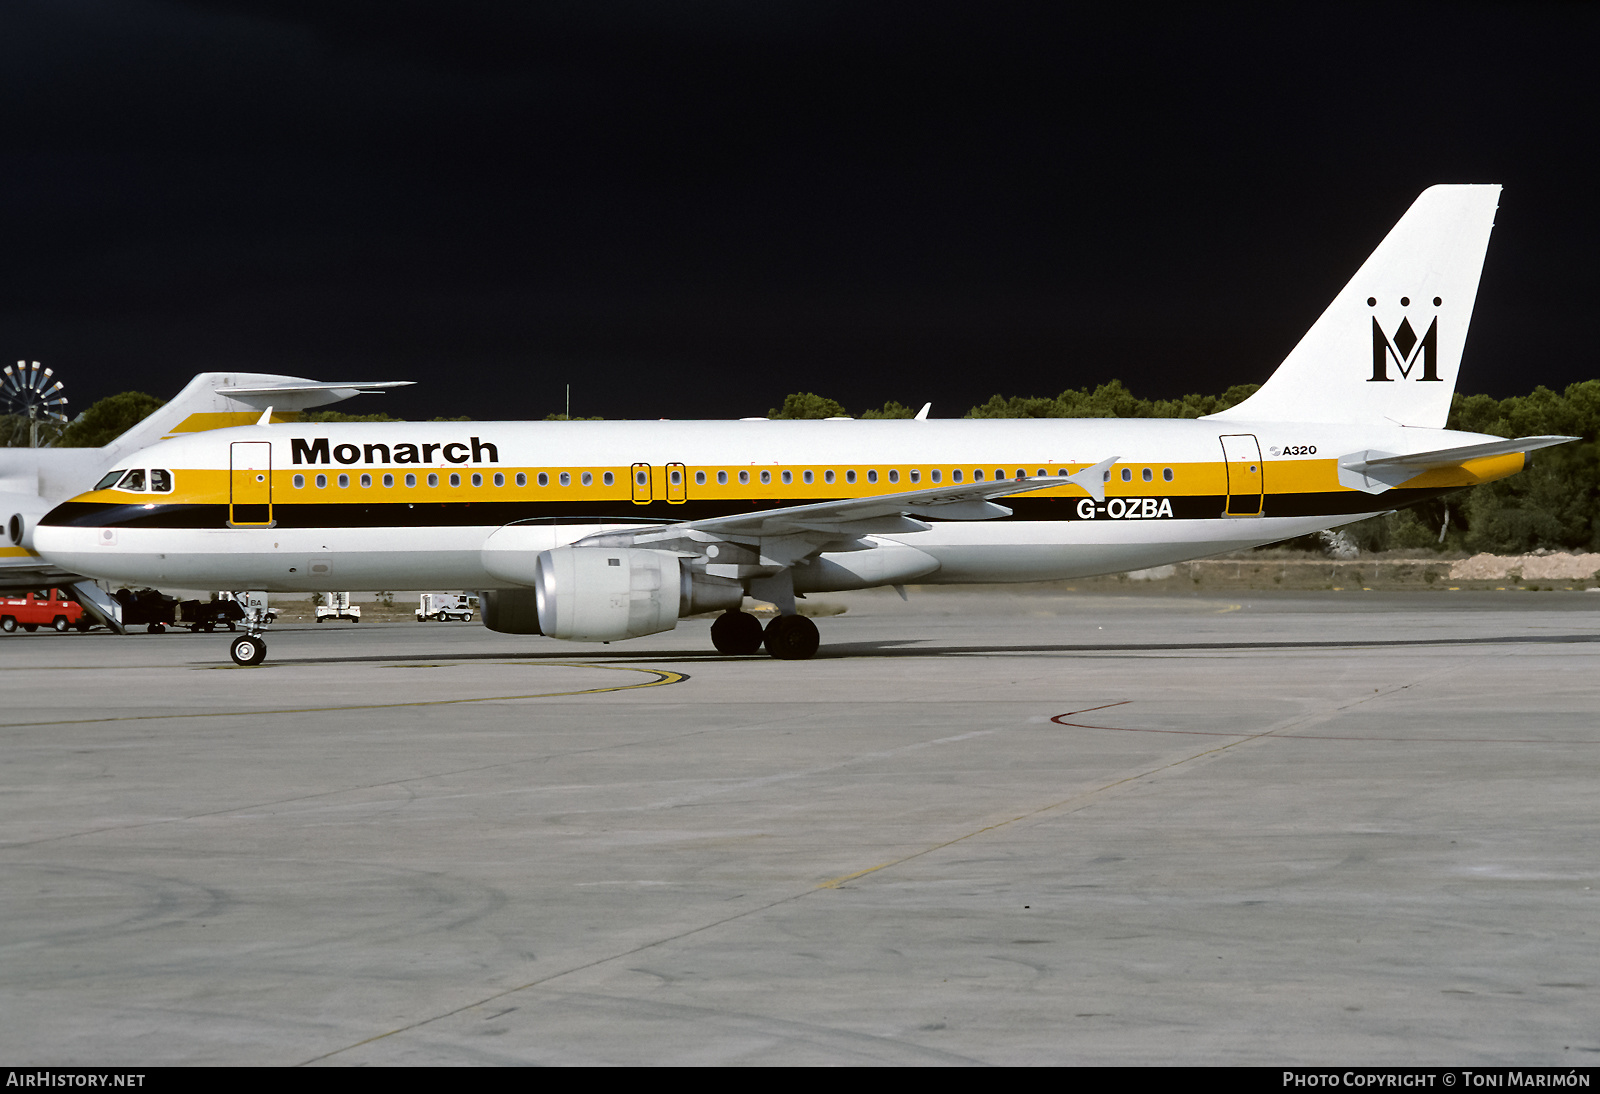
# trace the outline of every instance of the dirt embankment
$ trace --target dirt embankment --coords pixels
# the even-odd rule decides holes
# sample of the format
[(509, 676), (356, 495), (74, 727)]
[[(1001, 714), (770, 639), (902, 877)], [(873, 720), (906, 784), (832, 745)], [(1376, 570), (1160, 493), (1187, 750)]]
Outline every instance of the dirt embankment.
[(1346, 560), (1276, 553), (1246, 553), (1073, 582), (1078, 587), (1097, 588), (1116, 585), (1145, 587), (1334, 589), (1409, 588), (1449, 590), (1514, 588), (1581, 591), (1600, 587), (1600, 554), (1547, 553), (1518, 556), (1477, 555), (1466, 559), (1382, 557), (1376, 556)]

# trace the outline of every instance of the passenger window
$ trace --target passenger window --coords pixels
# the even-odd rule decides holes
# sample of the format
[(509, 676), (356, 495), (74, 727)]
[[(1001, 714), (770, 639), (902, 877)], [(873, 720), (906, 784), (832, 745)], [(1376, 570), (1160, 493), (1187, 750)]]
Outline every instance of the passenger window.
[(891, 483), (897, 483), (899, 480), (899, 472), (896, 470), (890, 470), (888, 473), (888, 481)]
[(471, 478), (472, 487), (481, 487), (483, 484), (483, 479), (481, 473), (474, 473)]
[(786, 470), (781, 473), (781, 479), (783, 483), (787, 485), (792, 483), (792, 473)]
[(1167, 482), (1172, 482), (1174, 479), (1174, 474), (1172, 468), (1167, 468), (1163, 470), (1163, 479)]
[(429, 473), (427, 479), (427, 485), (431, 488), (436, 488), (439, 484), (439, 476), (435, 473)]
[(846, 480), (847, 484), (854, 484), (856, 481), (856, 471), (852, 469), (846, 471)]
[(338, 486), (343, 489), (347, 489), (349, 486), (349, 478), (348, 474), (342, 473), (338, 477)]
[(591, 486), (593, 481), (592, 473), (584, 472), (581, 476), (581, 484), (584, 486)]
[(405, 486), (409, 488), (414, 488), (417, 484), (417, 480), (415, 474), (409, 472), (405, 477)]
[[(641, 486), (648, 485), (648, 472), (642, 469), (635, 472), (635, 480), (636, 484)], [(562, 478), (562, 484), (566, 485), (567, 476), (563, 473)]]
[(1131, 482), (1132, 478), (1132, 472), (1130, 468), (1123, 468), (1121, 472), (1121, 479), (1125, 482)]
[[(527, 484), (527, 477), (526, 473), (518, 472), (515, 477), (515, 485), (519, 487), (525, 487)], [(540, 485), (544, 485), (542, 481)]]
[(1153, 471), (1149, 468), (1144, 468), (1142, 471), (1142, 481), (1149, 482), (1153, 480)]
[(1068, 477), (1069, 473), (1066, 468), (1060, 468), (1057, 472), (1057, 477)]
[(810, 485), (814, 483), (814, 474), (812, 470), (807, 470), (802, 473), (802, 479), (805, 484)]
[(613, 473), (608, 471), (603, 473), (603, 485), (610, 486), (614, 484), (614, 477)]
[(984, 473), (982, 469), (976, 469), (974, 472), (974, 481), (979, 482), (984, 481)]
[(383, 475), (382, 483), (385, 488), (392, 488), (394, 485), (394, 478), (393, 474), (387, 473)]
[(370, 474), (363, 473), (360, 478), (360, 483), (363, 488), (370, 488), (372, 485), (372, 478)]
[(824, 480), (825, 484), (833, 484), (835, 481), (835, 473), (832, 469), (824, 471)]
[[(548, 486), (549, 482), (548, 474), (544, 472), (540, 472), (537, 477), (537, 482), (540, 487), (544, 487)], [(522, 478), (519, 474), (519, 480)], [(521, 485), (520, 480), (518, 485)]]
[(676, 469), (671, 469), (669, 476), (669, 481), (671, 485), (680, 485), (682, 482), (682, 474), (680, 470)]
[(761, 484), (771, 484), (771, 472), (763, 469), (760, 473)]
[(908, 472), (909, 482), (915, 484), (920, 481), (920, 472), (914, 469)]
[(703, 471), (697, 471), (695, 474), (695, 481), (696, 485), (706, 485), (706, 473)]
[(942, 471), (935, 469), (930, 472), (931, 482), (936, 484), (942, 482)]
[(742, 484), (748, 484), (750, 480), (748, 471), (740, 471), (738, 475), (739, 481)]
[(878, 480), (878, 474), (876, 470), (869, 470), (867, 474), (868, 482), (875, 484)]
[(327, 484), (327, 477), (323, 474), (317, 474), (314, 481), (317, 488), (320, 489), (326, 488)]
[(152, 469), (150, 482), (152, 491), (165, 493), (173, 491), (171, 472), (164, 469)]
[(304, 489), (305, 481), (303, 474), (295, 474), (292, 479), (293, 487), (297, 489)]
[(717, 471), (717, 483), (720, 485), (726, 485), (728, 482), (728, 476), (726, 471)]
[(962, 482), (962, 472), (958, 469), (953, 471), (952, 476), (952, 483), (958, 483)]
[(493, 485), (496, 487), (503, 487), (505, 482), (503, 473), (496, 472), (493, 477)]
[(565, 487), (570, 486), (571, 482), (570, 472), (561, 472), (559, 475), (559, 485)]

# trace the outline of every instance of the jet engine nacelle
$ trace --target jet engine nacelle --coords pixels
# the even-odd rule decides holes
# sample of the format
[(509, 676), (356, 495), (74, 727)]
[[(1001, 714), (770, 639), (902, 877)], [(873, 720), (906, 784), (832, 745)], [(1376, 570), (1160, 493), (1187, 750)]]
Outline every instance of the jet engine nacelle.
[(564, 547), (540, 552), (534, 565), (534, 586), (540, 630), (554, 638), (583, 641), (609, 641), (638, 637), (673, 629), (681, 615), (739, 606), (743, 590), (737, 582), (690, 572), (681, 556), (667, 551), (632, 548)]
[(33, 531), (41, 517), (48, 513), (53, 506), (37, 495), (14, 494), (0, 494), (0, 520), (5, 521), (0, 533), (9, 545), (33, 549)]

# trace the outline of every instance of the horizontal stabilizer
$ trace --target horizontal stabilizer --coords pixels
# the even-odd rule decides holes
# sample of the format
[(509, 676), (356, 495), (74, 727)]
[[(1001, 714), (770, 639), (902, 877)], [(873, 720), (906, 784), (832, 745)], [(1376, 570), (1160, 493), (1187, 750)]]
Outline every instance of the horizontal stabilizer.
[(1567, 436), (1536, 436), (1400, 455), (1370, 450), (1347, 455), (1338, 461), (1340, 483), (1345, 487), (1375, 494), (1394, 488), (1428, 470), (1455, 467), (1474, 459), (1528, 452), (1581, 439)]
[(335, 393), (345, 398), (362, 393), (380, 393), (388, 389), (413, 385), (415, 381), (335, 382), (296, 381), (246, 386), (220, 387), (216, 389), (220, 394), (238, 396), (263, 396), (284, 394)]

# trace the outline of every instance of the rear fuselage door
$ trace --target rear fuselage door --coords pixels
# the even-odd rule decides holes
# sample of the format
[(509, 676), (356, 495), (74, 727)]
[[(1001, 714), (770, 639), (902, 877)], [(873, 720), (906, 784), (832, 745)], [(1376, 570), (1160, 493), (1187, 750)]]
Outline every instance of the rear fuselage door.
[(271, 501), (271, 442), (233, 442), (230, 446), (230, 499), (229, 522), (231, 526), (266, 526), (272, 524)]
[(634, 463), (631, 468), (632, 500), (635, 504), (649, 504), (652, 499), (652, 467), (647, 463)]
[(674, 504), (680, 504), (686, 502), (687, 477), (686, 466), (681, 463), (670, 463), (666, 465), (667, 479), (666, 486), (667, 502)]
[(1263, 469), (1257, 437), (1249, 434), (1225, 435), (1219, 438), (1223, 449), (1227, 479), (1227, 501), (1223, 515), (1230, 517), (1253, 517), (1263, 515), (1264, 481)]

